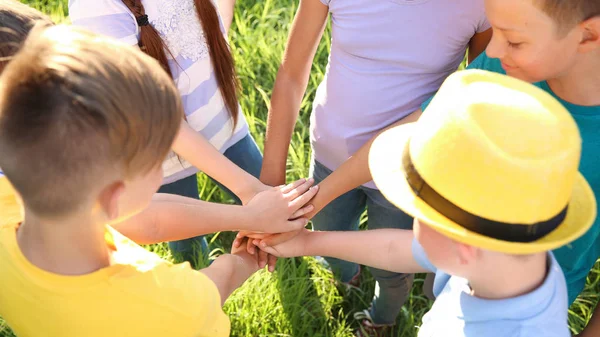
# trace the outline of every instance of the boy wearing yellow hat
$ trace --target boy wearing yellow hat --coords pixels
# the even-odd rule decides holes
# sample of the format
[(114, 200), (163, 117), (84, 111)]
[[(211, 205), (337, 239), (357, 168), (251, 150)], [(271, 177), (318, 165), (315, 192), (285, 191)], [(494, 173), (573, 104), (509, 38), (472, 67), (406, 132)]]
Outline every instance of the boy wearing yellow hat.
[(542, 90), (519, 80), (483, 71), (470, 70), (451, 75), (418, 123), (400, 126), (384, 132), (372, 145), (369, 164), (375, 183), (391, 202), (416, 218), (413, 231), (388, 229), (359, 232), (317, 232), (303, 231), (289, 241), (273, 246), (256, 241), (268, 253), (284, 257), (310, 255), (329, 256), (397, 272), (435, 272), (434, 292), (436, 300), (419, 331), (419, 336), (570, 336), (567, 321), (567, 289), (561, 269), (550, 251), (578, 238), (590, 227), (596, 215), (596, 202), (590, 187), (578, 171), (581, 148), (581, 139), (575, 121), (560, 103)]

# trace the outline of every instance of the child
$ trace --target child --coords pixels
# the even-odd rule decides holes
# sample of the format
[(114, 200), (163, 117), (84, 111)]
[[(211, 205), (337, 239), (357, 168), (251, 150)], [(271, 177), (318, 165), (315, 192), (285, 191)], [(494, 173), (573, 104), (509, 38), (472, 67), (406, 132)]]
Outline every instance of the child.
[[(486, 11), (494, 29), (494, 34), (487, 51), (472, 63), (468, 68), (488, 70), (509, 75), (532, 83), (557, 98), (569, 111), (579, 127), (583, 141), (580, 170), (589, 182), (596, 195), (600, 195), (600, 114), (600, 20), (600, 3), (596, 0), (563, 1), (557, 0), (524, 1), (486, 0)], [(587, 275), (600, 255), (600, 219), (596, 219), (591, 229), (581, 238), (554, 251), (554, 255), (562, 268), (567, 281), (569, 300), (568, 304), (573, 303), (585, 285)], [(600, 307), (598, 307), (590, 326), (582, 336), (600, 336)]]
[(565, 281), (560, 268), (549, 250), (563, 245), (581, 236), (590, 226), (596, 215), (596, 203), (590, 187), (578, 171), (581, 143), (576, 124), (567, 111), (550, 95), (527, 83), (502, 75), (473, 70), (457, 73), (449, 77), (427, 111), (417, 123), (394, 128), (380, 135), (372, 146), (369, 163), (375, 183), (390, 201), (415, 217), (414, 236), (412, 231), (391, 229), (362, 232), (301, 232), (290, 241), (271, 247), (255, 242), (268, 252), (280, 256), (319, 255), (330, 256), (398, 272), (435, 272), (434, 292), (438, 298), (424, 318), (418, 336), (512, 336), (570, 337), (567, 321), (567, 298)]
[[(257, 194), (243, 207), (215, 204), (167, 194), (156, 195), (149, 206), (141, 213), (114, 226), (118, 231), (139, 244), (146, 244), (197, 237), (199, 235), (221, 231), (252, 229), (269, 233), (284, 232), (306, 226), (307, 219), (301, 217), (312, 209), (311, 205), (303, 206), (319, 190), (317, 186), (309, 190), (313, 180), (301, 179), (289, 185), (267, 189)], [(52, 25), (50, 18), (30, 7), (13, 0), (0, 0), (0, 60), (0, 74), (7, 63), (20, 48), (31, 28), (35, 25)], [(18, 204), (6, 202), (2, 206), (0, 215), (4, 217), (12, 213), (20, 214)], [(259, 265), (263, 268), (269, 258), (269, 270), (273, 271), (276, 260), (259, 251)], [(3, 191), (8, 200), (14, 200), (13, 190), (6, 185)], [(4, 175), (0, 169), (0, 179)]]
[[(596, 0), (563, 1), (559, 0), (521, 1), (485, 0), (486, 12), (494, 32), (488, 50), (471, 63), (468, 68), (486, 70), (510, 75), (532, 83), (555, 97), (569, 110), (579, 127), (583, 141), (580, 170), (589, 182), (596, 195), (600, 195), (600, 131), (600, 71), (600, 2)], [(569, 304), (573, 303), (585, 285), (587, 275), (600, 255), (600, 219), (596, 219), (591, 229), (584, 236), (570, 244), (554, 251), (555, 256), (562, 268), (567, 281)], [(328, 186), (321, 184), (321, 192), (314, 199), (315, 210), (323, 206), (320, 197), (330, 194), (334, 197), (371, 179), (366, 163), (369, 142), (329, 178)], [(600, 307), (592, 324), (595, 328), (593, 336), (600, 335)], [(398, 123), (410, 122), (417, 119), (422, 111), (417, 111)], [(427, 106), (427, 102), (422, 107), (423, 111)]]
[[(14, 203), (14, 196), (0, 192), (3, 211), (0, 234), (0, 313), (18, 336), (46, 335), (51, 336), (106, 336), (115, 334), (125, 336), (229, 336), (229, 322), (220, 307), (229, 294), (258, 268), (256, 258), (243, 251), (221, 256), (209, 267), (199, 272), (192, 270), (188, 264), (172, 265), (138, 246), (110, 226), (145, 209), (163, 180), (161, 163), (168, 152), (180, 126), (183, 111), (177, 90), (168, 76), (153, 59), (131, 48), (106, 38), (72, 28), (59, 26), (32, 32), (19, 53), (6, 67), (0, 81), (0, 165), (24, 204), (24, 220), (17, 219), (14, 212), (5, 216), (4, 202)], [(7, 187), (5, 180), (0, 179), (3, 189)]]
[[(311, 163), (311, 175), (318, 184), (336, 169), (380, 129), (395, 122), (414, 110), (437, 89), (444, 79), (460, 65), (468, 47), (470, 60), (484, 50), (491, 35), (482, 2), (478, 0), (445, 1), (403, 0), (383, 1), (361, 0), (302, 0), (298, 9), (274, 87), (265, 144), (265, 159), (261, 173), (261, 181), (269, 185), (276, 185), (285, 182), (286, 159), (291, 136), (308, 80), (313, 58), (330, 13), (332, 20), (331, 50), (326, 74), (316, 93), (311, 116), (311, 145), (313, 152)], [(357, 230), (361, 215), (367, 208), (369, 228), (411, 228), (413, 219), (388, 203), (373, 183), (356, 188), (333, 201), (313, 218), (313, 227), (319, 230)], [(377, 292), (371, 307), (355, 317), (375, 335), (390, 331), (411, 288), (413, 276), (372, 269), (372, 273), (377, 281)], [(334, 259), (326, 260), (343, 283), (355, 287), (359, 285), (359, 265)]]
[[(232, 19), (234, 1), (220, 8), (225, 17), (222, 21), (216, 7), (211, 0), (69, 0), (69, 15), (74, 25), (116, 38), (128, 44), (138, 46), (149, 55), (158, 60), (176, 83), (183, 101), (185, 120), (172, 149), (186, 160), (171, 154), (164, 163), (165, 179), (159, 192), (175, 194), (197, 199), (199, 198), (196, 173), (199, 169), (211, 177), (240, 204), (247, 204), (255, 194), (269, 188), (258, 181), (262, 160), (262, 155), (251, 135), (237, 99), (238, 86), (232, 57), (225, 36)], [(201, 237), (169, 243), (172, 251), (186, 260), (193, 260), (197, 255), (194, 247), (202, 247), (202, 251), (207, 253), (206, 240)]]

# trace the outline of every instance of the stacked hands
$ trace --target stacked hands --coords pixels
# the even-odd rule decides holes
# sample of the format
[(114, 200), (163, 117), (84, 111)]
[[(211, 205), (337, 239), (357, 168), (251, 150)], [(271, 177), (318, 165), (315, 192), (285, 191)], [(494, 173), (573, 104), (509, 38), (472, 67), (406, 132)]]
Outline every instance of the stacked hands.
[[(273, 272), (278, 257), (291, 257), (299, 255), (294, 253), (301, 244), (302, 239), (308, 232), (305, 228), (309, 220), (316, 212), (314, 201), (319, 188), (318, 184), (313, 187), (314, 179), (310, 178), (298, 180), (288, 185), (264, 188), (247, 202), (247, 206), (256, 205), (264, 206), (256, 209), (256, 231), (245, 230), (239, 231), (233, 243), (231, 253), (235, 255), (242, 256), (250, 263), (257, 263), (258, 270), (268, 265), (268, 271)], [(283, 221), (272, 221), (275, 219), (288, 219)]]

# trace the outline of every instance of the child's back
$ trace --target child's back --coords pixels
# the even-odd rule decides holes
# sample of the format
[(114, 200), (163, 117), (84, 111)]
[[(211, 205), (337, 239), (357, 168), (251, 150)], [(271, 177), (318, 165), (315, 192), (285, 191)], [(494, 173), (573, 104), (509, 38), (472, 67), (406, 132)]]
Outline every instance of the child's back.
[(220, 297), (214, 283), (202, 273), (193, 271), (188, 264), (172, 265), (147, 251), (108, 227), (106, 232), (107, 244), (114, 247), (112, 266), (98, 270), (88, 275), (66, 276), (47, 272), (30, 263), (18, 247), (16, 230), (19, 224), (2, 224), (0, 231), (0, 313), (18, 336), (103, 336), (228, 336), (229, 320), (221, 309)]
[(434, 292), (436, 299), (430, 310), (423, 318), (423, 323), (419, 330), (418, 337), (443, 336), (476, 336), (497, 337), (540, 336), (548, 337), (555, 336), (569, 336), (568, 326), (564, 323), (568, 321), (566, 284), (561, 268), (552, 254), (548, 254), (548, 272), (542, 284), (534, 290), (521, 296), (503, 299), (485, 299), (473, 295), (467, 279), (447, 274), (434, 266), (428, 259), (423, 249), (418, 243), (413, 242), (413, 251), (415, 259), (425, 268), (436, 273)]
[[(163, 179), (160, 164), (168, 152), (179, 127), (183, 112), (177, 91), (168, 76), (155, 61), (132, 48), (92, 34), (66, 27), (55, 27), (34, 32), (4, 71), (0, 80), (0, 163), (6, 176), (0, 179), (0, 206), (2, 210), (0, 230), (0, 314), (19, 337), (46, 335), (51, 336), (228, 336), (229, 320), (222, 311), (219, 291), (208, 275), (191, 270), (188, 264), (172, 265), (128, 240), (109, 226), (135, 214), (145, 208)], [(23, 201), (23, 214), (18, 206), (6, 177)]]

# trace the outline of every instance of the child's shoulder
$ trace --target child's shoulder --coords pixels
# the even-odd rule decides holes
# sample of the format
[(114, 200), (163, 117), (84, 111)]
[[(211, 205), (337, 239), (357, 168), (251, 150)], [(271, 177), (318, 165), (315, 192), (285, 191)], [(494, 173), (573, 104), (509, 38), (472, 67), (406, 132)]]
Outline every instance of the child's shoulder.
[(0, 176), (0, 210), (2, 210), (0, 216), (0, 226), (11, 225), (18, 223), (22, 220), (21, 207), (14, 190), (8, 180), (4, 176)]
[(69, 16), (72, 21), (89, 17), (98, 17), (122, 13), (129, 13), (128, 8), (124, 5), (122, 1), (114, 0), (69, 0), (68, 7), (69, 5)]
[[(216, 286), (207, 276), (191, 268), (188, 263), (180, 264), (171, 264), (132, 242), (111, 228), (107, 228), (107, 244), (115, 250), (112, 265), (89, 274), (74, 277), (55, 274), (44, 271), (32, 265), (20, 254), (16, 242), (15, 226), (10, 232), (5, 225), (0, 232), (0, 268), (3, 276), (0, 280), (1, 305), (0, 314), (6, 319), (8, 324), (17, 328), (16, 334), (29, 335), (28, 327), (35, 326), (34, 322), (51, 330), (48, 335), (58, 335), (57, 329), (69, 327), (72, 334), (59, 334), (63, 336), (105, 336), (118, 331), (123, 335), (155, 335), (158, 330), (163, 335), (196, 335), (201, 332), (211, 336), (229, 336), (229, 320), (221, 309), (220, 295)], [(93, 308), (94, 315), (80, 308)], [(96, 324), (99, 322), (111, 322), (111, 324)], [(55, 307), (60, 307), (62, 311), (56, 312)], [(30, 296), (22, 297), (23, 292)]]

